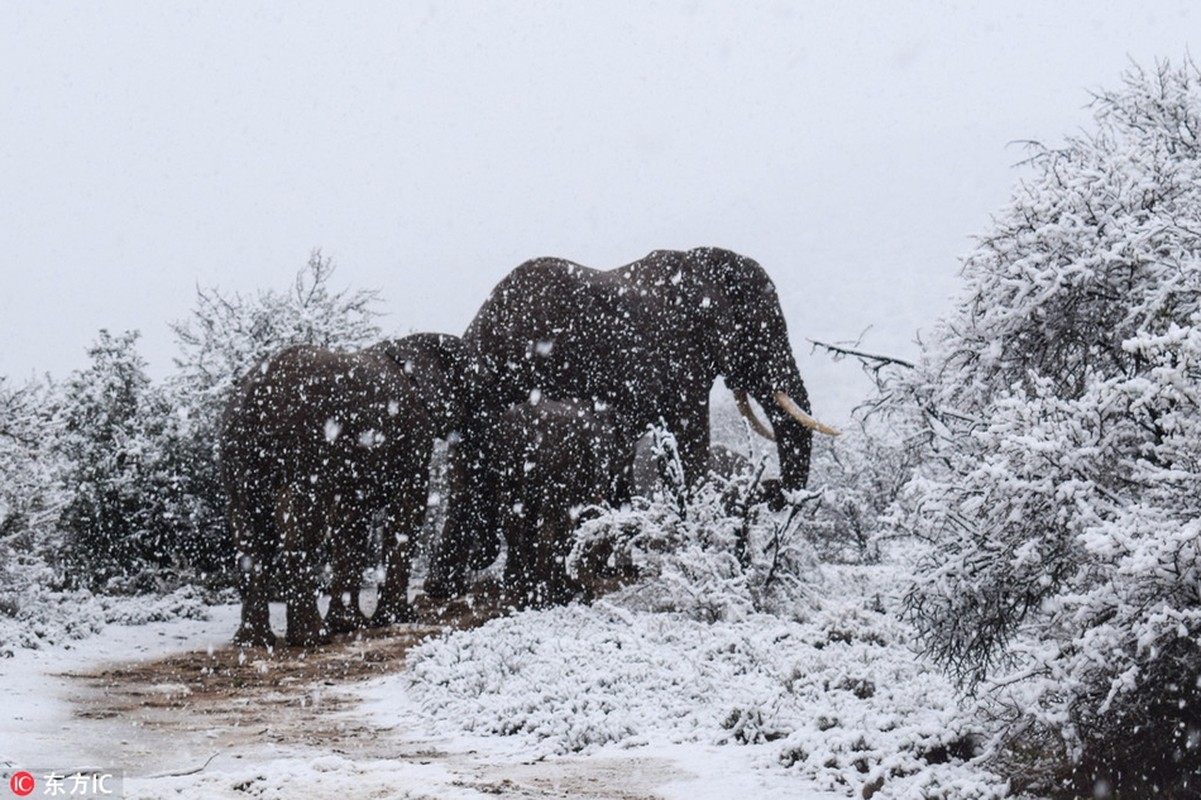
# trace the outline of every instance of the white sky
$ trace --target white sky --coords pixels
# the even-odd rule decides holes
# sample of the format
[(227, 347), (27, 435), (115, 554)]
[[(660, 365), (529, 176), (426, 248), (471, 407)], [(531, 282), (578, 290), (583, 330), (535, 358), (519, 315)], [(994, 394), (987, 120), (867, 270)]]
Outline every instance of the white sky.
[(552, 254), (607, 269), (657, 249), (719, 244), (758, 259), (776, 280), (817, 415), (837, 419), (867, 390), (857, 367), (809, 356), (806, 339), (848, 340), (869, 328), (864, 348), (912, 356), (915, 332), (932, 324), (957, 286), (958, 259), (1006, 200), (1025, 152), (1014, 140), (1038, 139), (1052, 144), (1090, 124), (1089, 90), (1115, 86), (1131, 61), (1180, 60), (1201, 31), (1194, 0), (1151, 2), (658, 2), (254, 3), (236, 2), (0, 3), (0, 374), (19, 380), (45, 370), (59, 376), (86, 364), (85, 350), (100, 328), (142, 330), (141, 350), (158, 376), (168, 372), (176, 349), (167, 324), (190, 313), (197, 285), (241, 292), (288, 286), (315, 246), (337, 264), (334, 286), (382, 290), (386, 329), (462, 331), (494, 283), (526, 258)]

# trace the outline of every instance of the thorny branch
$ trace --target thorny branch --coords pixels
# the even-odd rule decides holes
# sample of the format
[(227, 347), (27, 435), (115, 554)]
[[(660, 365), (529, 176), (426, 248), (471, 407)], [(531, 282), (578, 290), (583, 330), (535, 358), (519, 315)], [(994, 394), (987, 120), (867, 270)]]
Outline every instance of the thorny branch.
[(910, 369), (916, 368), (913, 363), (899, 358), (869, 353), (856, 349), (834, 345), (816, 340), (809, 339), (812, 345), (823, 348), (831, 352), (838, 358), (849, 356), (859, 359), (863, 364), (865, 368), (877, 372), (885, 366), (894, 365)]

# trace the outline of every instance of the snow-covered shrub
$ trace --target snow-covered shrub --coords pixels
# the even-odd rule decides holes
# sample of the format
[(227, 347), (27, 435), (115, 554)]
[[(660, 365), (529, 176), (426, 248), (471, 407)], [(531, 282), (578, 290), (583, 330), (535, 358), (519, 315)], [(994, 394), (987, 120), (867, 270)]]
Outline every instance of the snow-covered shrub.
[(164, 595), (118, 596), (95, 594), (85, 589), (56, 590), (34, 582), (26, 586), (20, 607), (11, 615), (0, 614), (0, 658), (12, 656), (14, 648), (39, 649), (53, 647), (88, 638), (103, 631), (106, 625), (114, 624), (130, 626), (184, 619), (209, 619), (209, 606), (217, 599), (194, 587), (186, 586)]
[(704, 623), (686, 614), (650, 612), (611, 594), (590, 606), (576, 605), (520, 613), (490, 621), (482, 627), (433, 638), (408, 652), (403, 694), (388, 681), (377, 688), (381, 697), (412, 696), (425, 719), (444, 735), (457, 731), (524, 738), (533, 754), (588, 752), (609, 744), (627, 747), (664, 742), (696, 742), (757, 749), (762, 768), (787, 769), (817, 788), (857, 797), (970, 799), (1006, 796), (1006, 782), (977, 763), (977, 748), (987, 735), (970, 709), (960, 710), (948, 679), (930, 668), (907, 646), (913, 632), (878, 595), (880, 587), (894, 584), (898, 577), (892, 566), (831, 566), (838, 590), (823, 598), (803, 621), (762, 614)]
[(1009, 703), (1010, 765), (1047, 792), (1091, 793), (1097, 784), (1126, 796), (1191, 796), (1201, 789), (1201, 708), (1197, 681), (1201, 680), (1201, 440), (1201, 72), (1190, 63), (1128, 72), (1123, 88), (1096, 97), (1096, 132), (1068, 139), (1062, 149), (1037, 148), (1030, 162), (1034, 176), (1022, 184), (964, 265), (966, 295), (932, 335), (918, 369), (898, 375), (892, 387), (924, 425), (933, 454), (902, 494), (894, 522), (932, 544), (908, 592), (908, 611), (932, 654), (962, 680)]
[[(926, 453), (924, 434), (903, 415), (892, 413), (885, 393), (857, 409), (849, 428), (840, 437), (814, 436), (805, 512), (800, 530), (824, 563), (875, 563), (881, 556), (880, 549), (892, 532), (881, 522)], [(776, 469), (775, 446), (753, 433), (745, 418), (730, 404), (715, 403), (713, 407), (712, 431), (713, 441), (728, 451), (744, 457), (749, 465), (767, 464), (766, 476)], [(836, 359), (859, 358), (866, 372), (878, 382), (882, 369), (909, 369), (913, 366), (899, 359), (834, 348)]]
[(756, 612), (801, 616), (809, 601), (809, 590), (821, 577), (812, 549), (801, 533), (806, 505), (815, 498), (806, 494), (785, 512), (774, 513), (756, 499), (762, 479), (763, 462), (753, 470), (724, 479), (715, 477), (688, 491), (673, 435), (656, 429), (652, 447), (665, 473), (659, 489), (649, 498), (636, 497), (628, 506), (607, 509), (582, 523), (575, 533), (576, 542), (568, 559), (568, 569), (578, 578), (598, 553), (604, 554), (610, 566), (629, 565), (639, 578), (619, 591), (623, 602), (650, 610), (683, 612), (699, 620), (737, 619)]
[(0, 541), (22, 530), (41, 529), (56, 518), (61, 499), (52, 493), (57, 465), (53, 446), (58, 435), (59, 427), (52, 412), (53, 387), (47, 382), (34, 381), (18, 388), (11, 388), (5, 376), (0, 376)]
[(289, 291), (263, 290), (250, 297), (223, 293), (218, 288), (198, 289), (196, 305), (190, 317), (171, 325), (180, 349), (175, 380), (179, 397), (188, 411), (203, 411), (210, 417), (224, 407), (230, 389), (244, 373), (264, 358), (291, 344), (307, 344), (337, 350), (353, 349), (377, 341), (381, 336), (374, 307), (380, 299), (374, 290), (333, 291), (329, 284), (335, 269), (331, 260), (314, 251), (305, 267), (298, 272)]
[(893, 418), (882, 411), (866, 411), (856, 421), (854, 428), (838, 439), (819, 437), (815, 440), (809, 489), (819, 496), (802, 529), (823, 561), (837, 563), (872, 563), (879, 559), (881, 544), (892, 533), (882, 522), (926, 453), (923, 438), (897, 426), (904, 422)]

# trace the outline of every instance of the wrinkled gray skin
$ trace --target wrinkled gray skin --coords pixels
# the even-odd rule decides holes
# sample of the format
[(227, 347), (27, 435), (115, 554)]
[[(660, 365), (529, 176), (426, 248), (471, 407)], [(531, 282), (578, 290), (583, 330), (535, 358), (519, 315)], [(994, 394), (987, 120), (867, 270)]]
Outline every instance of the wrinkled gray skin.
[[(234, 642), (246, 646), (272, 646), (275, 642), (268, 617), (270, 575), (281, 569), (283, 597), (287, 604), (287, 645), (308, 646), (328, 641), (330, 635), (367, 625), (357, 600), (373, 517), (383, 515), (386, 574), (372, 623), (385, 624), (410, 619), (407, 595), (410, 562), (406, 542), (420, 529), (427, 506), (430, 456), (435, 438), (444, 438), (457, 426), (462, 395), (462, 343), (456, 336), (417, 334), (352, 353), (339, 353), (308, 346), (292, 346), (263, 361), (242, 379), (225, 411), (220, 438), (222, 476), (228, 497), (228, 518), (241, 569), (242, 621)], [(323, 622), (317, 604), (317, 582), (323, 567), (318, 555), (327, 536), (334, 572), (329, 612)]]
[(487, 565), (499, 549), (495, 428), (505, 410), (539, 390), (543, 398), (578, 398), (602, 403), (612, 411), (618, 444), (628, 453), (649, 425), (663, 423), (677, 438), (686, 479), (692, 485), (704, 475), (709, 449), (709, 393), (718, 375), (732, 391), (743, 391), (756, 398), (775, 429), (783, 489), (802, 489), (808, 478), (812, 434), (773, 402), (773, 392), (785, 391), (805, 410), (809, 400), (789, 344), (787, 328), (773, 283), (755, 261), (725, 250), (704, 248), (687, 251), (656, 251), (640, 261), (609, 271), (599, 271), (557, 258), (536, 259), (519, 266), (497, 285), (463, 336), (471, 371), (471, 416), (451, 457), (448, 520), (432, 558), (424, 589), (432, 596), (453, 596), (465, 591), (470, 569)]
[(568, 602), (583, 588), (569, 577), (564, 561), (571, 548), (571, 536), (582, 514), (610, 496), (623, 466), (610, 411), (595, 408), (593, 402), (542, 400), (515, 405), (503, 414), (496, 429), (498, 451), (500, 519), (508, 549), (504, 581), (510, 598), (518, 606), (544, 607)]

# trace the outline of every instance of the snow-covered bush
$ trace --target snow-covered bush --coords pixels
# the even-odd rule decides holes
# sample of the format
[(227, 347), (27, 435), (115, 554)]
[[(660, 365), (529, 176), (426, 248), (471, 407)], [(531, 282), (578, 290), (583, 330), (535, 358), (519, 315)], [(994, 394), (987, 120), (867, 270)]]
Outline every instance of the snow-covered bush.
[(22, 530), (40, 529), (57, 517), (60, 498), (49, 493), (54, 485), (55, 461), (53, 446), (58, 434), (58, 428), (51, 409), (52, 386), (46, 382), (35, 381), (13, 389), (4, 376), (0, 376), (0, 541)]
[(181, 352), (176, 361), (178, 372), (173, 381), (187, 411), (202, 410), (210, 417), (225, 405), (229, 390), (244, 373), (264, 358), (291, 344), (308, 344), (336, 350), (352, 349), (377, 341), (381, 336), (374, 307), (380, 299), (374, 290), (333, 291), (329, 283), (335, 270), (331, 260), (314, 251), (288, 291), (261, 290), (252, 297), (223, 293), (218, 288), (198, 289), (196, 305), (190, 317), (172, 325)]
[(185, 586), (163, 595), (121, 596), (94, 594), (85, 589), (55, 590), (32, 582), (26, 586), (20, 607), (12, 615), (0, 614), (0, 658), (11, 657), (15, 648), (40, 649), (67, 645), (73, 641), (86, 639), (103, 631), (106, 626), (112, 624), (129, 626), (184, 619), (208, 620), (210, 604), (230, 599), (212, 597), (194, 587)]
[(908, 433), (903, 420), (892, 417), (881, 410), (865, 410), (856, 421), (854, 427), (837, 440), (821, 437), (815, 441), (809, 489), (818, 496), (802, 529), (823, 561), (835, 563), (873, 563), (881, 557), (880, 549), (892, 531), (882, 522), (926, 453), (920, 435)]
[[(882, 521), (921, 460), (926, 457), (923, 432), (904, 415), (892, 413), (885, 386), (880, 394), (856, 410), (853, 419), (842, 437), (814, 436), (811, 457), (811, 467), (800, 530), (824, 563), (875, 563), (881, 556), (881, 549), (892, 533)], [(776, 468), (775, 447), (758, 436), (732, 404), (727, 407), (718, 402), (713, 405), (712, 436), (716, 445), (745, 459), (749, 469), (767, 463), (766, 476)], [(909, 362), (885, 356), (878, 356), (828, 346), (837, 360), (858, 358), (868, 375), (879, 382), (882, 370), (911, 369)]]
[(646, 611), (629, 596), (609, 595), (593, 604), (523, 612), (493, 620), (479, 628), (436, 637), (409, 651), (403, 693), (390, 681), (378, 686), (380, 697), (412, 696), (424, 717), (443, 735), (462, 730), (478, 734), (521, 737), (531, 755), (593, 751), (606, 745), (630, 747), (661, 742), (695, 742), (756, 749), (760, 768), (789, 770), (808, 786), (857, 797), (963, 800), (1006, 797), (1006, 781), (976, 762), (978, 746), (987, 736), (970, 709), (960, 710), (948, 679), (928, 667), (907, 645), (913, 632), (876, 593), (898, 579), (892, 566), (832, 566), (838, 591), (822, 598), (803, 622), (762, 613), (707, 623), (681, 613)]
[(356, 347), (378, 339), (372, 292), (334, 292), (329, 289), (331, 264), (315, 252), (288, 292), (262, 291), (253, 298), (228, 297), (215, 290), (201, 290), (194, 318), (174, 326), (182, 347), (178, 373), (161, 385), (152, 383), (136, 347), (137, 332), (114, 335), (102, 330), (88, 352), (92, 363), (60, 384), (36, 383), (13, 390), (0, 378), (0, 615), (12, 615), (65, 586), (108, 592), (169, 591), (182, 583), (228, 584), (232, 568), (214, 449), (219, 418), (229, 389), (253, 361), (290, 343), (305, 342), (335, 348)]
[(801, 532), (806, 504), (816, 498), (806, 494), (785, 512), (774, 513), (756, 500), (764, 468), (762, 461), (751, 471), (724, 478), (714, 477), (689, 491), (685, 483), (674, 436), (662, 429), (653, 431), (653, 451), (665, 474), (658, 490), (649, 498), (636, 497), (629, 506), (607, 509), (582, 523), (575, 533), (576, 542), (568, 559), (568, 569), (579, 578), (600, 553), (611, 569), (623, 564), (639, 578), (620, 590), (623, 601), (649, 610), (681, 612), (700, 620), (737, 619), (756, 612), (801, 616), (808, 603), (810, 588), (821, 579), (815, 556)]
[(1188, 63), (1128, 72), (1123, 88), (1096, 96), (1096, 132), (1071, 138), (1059, 149), (1036, 148), (1029, 163), (1033, 171), (964, 264), (966, 295), (930, 338), (919, 368), (896, 376), (893, 387), (924, 425), (933, 455), (905, 489), (894, 522), (932, 544), (911, 586), (907, 608), (932, 654), (964, 682), (1009, 703), (1010, 766), (1048, 792), (1091, 793), (1097, 785), (1127, 796), (1191, 796), (1201, 788), (1201, 644), (1201, 186), (1201, 72)]

